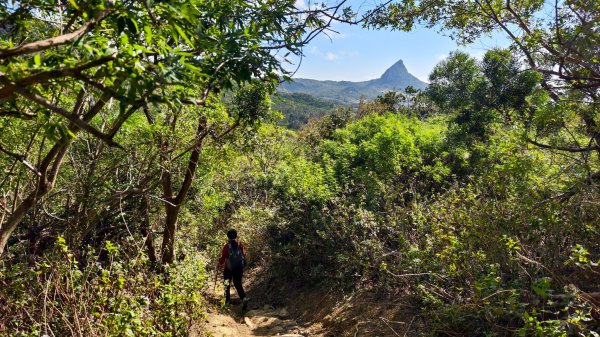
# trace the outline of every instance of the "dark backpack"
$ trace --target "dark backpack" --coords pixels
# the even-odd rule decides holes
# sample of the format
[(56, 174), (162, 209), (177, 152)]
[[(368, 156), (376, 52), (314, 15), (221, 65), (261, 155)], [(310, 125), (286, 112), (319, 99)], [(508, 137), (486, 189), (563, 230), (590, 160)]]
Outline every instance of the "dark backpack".
[(237, 243), (229, 243), (228, 251), (227, 268), (231, 271), (241, 271), (244, 266), (244, 258), (240, 248)]

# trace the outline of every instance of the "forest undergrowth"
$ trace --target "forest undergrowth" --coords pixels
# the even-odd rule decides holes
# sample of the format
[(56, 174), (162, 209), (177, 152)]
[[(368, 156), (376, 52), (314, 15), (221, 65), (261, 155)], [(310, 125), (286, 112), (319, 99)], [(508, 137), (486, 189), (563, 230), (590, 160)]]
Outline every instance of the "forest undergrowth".
[[(322, 324), (324, 333), (336, 336), (381, 335), (454, 336), (600, 336), (600, 72), (598, 54), (600, 4), (591, 0), (539, 1), (502, 1), (398, 0), (358, 13), (341, 1), (326, 7), (308, 7), (299, 12), (295, 1), (49, 1), (0, 1), (0, 280), (0, 336), (194, 336), (205, 322), (209, 290), (228, 228), (236, 228), (249, 253), (246, 269), (257, 273), (252, 286), (257, 303), (288, 306), (299, 319)], [(273, 110), (271, 98), (281, 80), (291, 80), (285, 57), (301, 57), (310, 40), (328, 30), (333, 22), (360, 23), (369, 28), (413, 29), (417, 25), (436, 27), (465, 44), (497, 31), (506, 35), (509, 46), (488, 50), (480, 59), (456, 50), (432, 69), (427, 89), (403, 88), (382, 92), (375, 100), (335, 108), (304, 96), (288, 112), (317, 104), (319, 109), (285, 117), (297, 131), (278, 126), (283, 114)], [(279, 104), (295, 99), (289, 94)]]

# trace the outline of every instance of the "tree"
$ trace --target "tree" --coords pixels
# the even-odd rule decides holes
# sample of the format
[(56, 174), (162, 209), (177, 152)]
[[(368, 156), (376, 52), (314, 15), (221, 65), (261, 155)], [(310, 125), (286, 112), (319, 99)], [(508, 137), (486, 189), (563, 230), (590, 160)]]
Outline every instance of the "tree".
[(384, 110), (379, 113), (396, 112), (400, 103), (406, 101), (406, 96), (401, 93), (396, 91), (391, 90), (384, 93), (384, 95), (380, 95), (375, 98), (375, 102), (376, 102), (382, 105)]
[[(32, 138), (28, 144), (0, 142), (0, 152), (14, 163), (7, 176), (12, 176), (17, 162), (26, 170), (27, 192), (18, 182), (3, 194), (12, 208), (3, 207), (0, 231), (0, 255), (4, 250), (8, 239), (26, 214), (53, 189), (68, 150), (82, 132), (89, 134), (111, 147), (122, 148), (114, 139), (125, 122), (133, 115), (143, 112), (151, 125), (153, 118), (152, 113), (168, 107), (175, 110), (185, 105), (204, 106), (211, 95), (256, 78), (273, 83), (285, 72), (279, 51), (300, 55), (305, 44), (328, 28), (332, 20), (349, 20), (353, 14), (342, 8), (343, 2), (329, 7), (324, 5), (303, 10), (296, 8), (292, 0), (248, 2), (244, 1), (122, 1), (60, 2), (38, 0), (24, 2), (0, 1), (0, 117), (11, 120), (5, 127), (10, 128), (17, 124), (34, 131), (23, 131)], [(190, 158), (191, 165), (207, 130), (204, 120), (200, 119), (196, 131), (196, 140)], [(143, 185), (114, 197), (122, 198), (145, 189)], [(182, 193), (175, 201), (182, 202), (186, 193)], [(118, 106), (117, 112), (110, 108), (114, 101)]]
[[(261, 83), (255, 83), (238, 89), (230, 108), (224, 110), (227, 117), (216, 115), (207, 107), (196, 120), (197, 128), (194, 137), (191, 141), (191, 145), (180, 154), (173, 150), (178, 148), (172, 146), (173, 139), (167, 135), (160, 136), (158, 148), (162, 168), (160, 178), (160, 183), (164, 200), (165, 214), (165, 223), (161, 250), (163, 263), (172, 263), (174, 259), (174, 247), (177, 224), (180, 211), (192, 186), (197, 168), (200, 164), (200, 157), (202, 149), (207, 138), (211, 138), (215, 141), (221, 141), (237, 128), (247, 132), (252, 130), (264, 120), (269, 118), (270, 110), (270, 103), (267, 96), (267, 87)], [(183, 116), (180, 110), (174, 112), (163, 121), (163, 126), (172, 130), (177, 128)], [(174, 176), (176, 159), (186, 156), (189, 151), (189, 157), (184, 161), (185, 169), (179, 171), (179, 177)], [(223, 123), (229, 119), (231, 119), (231, 123)]]
[(591, 141), (589, 146), (585, 146), (574, 140), (568, 145), (554, 144), (550, 146), (531, 140), (535, 145), (573, 152), (600, 152), (600, 134), (598, 130), (598, 101), (600, 86), (600, 63), (598, 58), (597, 47), (600, 40), (600, 33), (597, 28), (597, 23), (600, 19), (600, 6), (597, 1), (585, 0), (565, 0), (553, 1), (531, 0), (476, 0), (472, 1), (444, 0), (426, 0), (417, 2), (408, 0), (402, 0), (388, 5), (387, 10), (375, 13), (365, 25), (373, 27), (391, 27), (395, 29), (409, 30), (419, 23), (429, 27), (436, 26), (454, 36), (462, 43), (472, 42), (479, 37), (497, 31), (503, 32), (512, 43), (511, 50), (525, 61), (528, 68), (542, 74), (541, 83), (554, 107), (545, 106), (537, 111), (544, 114), (551, 113), (561, 119), (561, 110), (565, 108), (576, 111), (587, 136)]
[(461, 141), (469, 143), (476, 140), (486, 142), (493, 130), (493, 123), (499, 121), (502, 116), (506, 122), (524, 121), (531, 107), (527, 100), (535, 93), (541, 78), (533, 71), (523, 71), (521, 62), (513, 56), (509, 50), (495, 49), (487, 52), (482, 61), (478, 61), (463, 52), (454, 52), (446, 59), (436, 65), (429, 77), (431, 83), (426, 92), (432, 101), (443, 111), (448, 114), (453, 114), (452, 122), (458, 127), (456, 131), (461, 135), (455, 134)]
[(410, 109), (414, 109), (414, 105), (417, 94), (421, 91), (409, 85), (404, 90), (405, 93), (407, 97), (406, 99), (408, 108)]

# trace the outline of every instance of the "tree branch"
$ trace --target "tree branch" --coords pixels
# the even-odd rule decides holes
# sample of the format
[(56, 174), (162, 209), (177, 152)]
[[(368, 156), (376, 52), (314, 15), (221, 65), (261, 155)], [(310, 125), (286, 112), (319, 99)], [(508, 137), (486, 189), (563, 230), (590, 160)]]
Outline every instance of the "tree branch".
[(203, 140), (208, 135), (206, 122), (207, 122), (205, 117), (201, 117), (200, 122), (199, 120), (196, 135), (196, 142), (189, 160), (184, 179), (181, 187), (175, 199), (175, 204), (180, 205), (183, 201), (187, 194), (192, 184), (195, 174), (199, 158)]
[(30, 85), (45, 82), (52, 79), (71, 76), (72, 77), (80, 77), (82, 71), (89, 69), (116, 59), (116, 54), (111, 54), (113, 55), (103, 57), (97, 60), (92, 61), (74, 68), (64, 68), (41, 72), (25, 78), (9, 82), (6, 78), (4, 74), (0, 73), (0, 77), (4, 77), (3, 81), (6, 85), (0, 89), (0, 99), (3, 99), (13, 94), (17, 87), (25, 88)]
[(29, 120), (34, 118), (38, 115), (35, 114), (24, 112), (13, 110), (0, 110), (0, 117), (6, 116), (20, 118)]
[(41, 176), (41, 173), (31, 164), (25, 159), (26, 157), (25, 155), (21, 155), (8, 150), (1, 145), (0, 146), (0, 152), (2, 152), (14, 158), (18, 161), (22, 163), (24, 165), (30, 170), (34, 173), (39, 176)]
[(93, 29), (96, 24), (106, 17), (109, 11), (101, 11), (94, 18), (83, 25), (77, 30), (71, 33), (61, 35), (56, 37), (30, 43), (10, 49), (0, 49), (0, 59), (4, 59), (8, 58), (37, 52), (53, 47), (71, 43)]
[(17, 88), (16, 90), (19, 94), (28, 99), (60, 115), (67, 119), (76, 126), (87, 132), (91, 134), (97, 138), (105, 142), (108, 146), (124, 149), (121, 145), (115, 142), (110, 136), (105, 134), (94, 128), (86, 122), (78, 117), (59, 107), (34, 94), (30, 93), (25, 90), (21, 88)]
[(541, 148), (554, 150), (563, 151), (574, 153), (589, 152), (597, 150), (599, 150), (600, 148), (599, 146), (591, 146), (584, 148), (561, 147), (553, 146), (537, 142), (537, 141), (527, 138), (526, 141)]
[(220, 139), (227, 135), (228, 134), (240, 125), (240, 118), (238, 118), (229, 128), (222, 133), (216, 137), (214, 138), (216, 139)]

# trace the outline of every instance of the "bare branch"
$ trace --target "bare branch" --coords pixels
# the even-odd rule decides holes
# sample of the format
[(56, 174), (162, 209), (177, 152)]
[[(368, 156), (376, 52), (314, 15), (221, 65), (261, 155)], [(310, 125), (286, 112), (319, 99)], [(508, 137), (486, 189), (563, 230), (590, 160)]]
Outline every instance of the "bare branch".
[(195, 174), (197, 165), (199, 160), (202, 143), (204, 139), (208, 134), (206, 124), (206, 118), (202, 116), (198, 124), (196, 135), (196, 142), (190, 157), (183, 182), (178, 194), (175, 198), (175, 204), (180, 205), (183, 201), (186, 196), (193, 181)]
[(8, 150), (1, 145), (0, 146), (0, 152), (2, 152), (14, 158), (18, 161), (20, 162), (24, 165), (30, 170), (34, 173), (39, 176), (41, 176), (41, 173), (31, 164), (26, 160), (26, 156), (15, 153), (9, 150)]
[(27, 119), (31, 119), (36, 117), (36, 115), (30, 113), (13, 110), (4, 110), (0, 111), (0, 117), (6, 116)]
[(224, 137), (240, 125), (240, 119), (238, 118), (229, 128), (222, 133), (216, 137), (214, 138), (219, 139), (220, 139)]

